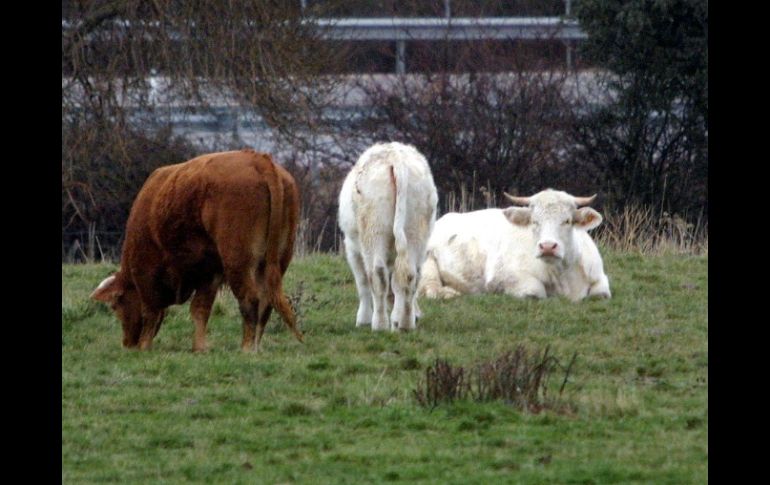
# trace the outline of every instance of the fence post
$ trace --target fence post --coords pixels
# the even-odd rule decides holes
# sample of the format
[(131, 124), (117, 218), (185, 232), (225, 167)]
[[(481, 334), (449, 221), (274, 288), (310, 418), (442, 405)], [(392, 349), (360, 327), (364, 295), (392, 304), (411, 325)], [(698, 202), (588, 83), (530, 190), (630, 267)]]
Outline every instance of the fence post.
[[(565, 40), (566, 50), (566, 58), (567, 68), (570, 72), (573, 68), (573, 46), (571, 40)], [(569, 19), (571, 16), (571, 0), (565, 0), (565, 17)]]
[(401, 75), (405, 74), (405, 45), (406, 41), (402, 39), (396, 40), (396, 74)]

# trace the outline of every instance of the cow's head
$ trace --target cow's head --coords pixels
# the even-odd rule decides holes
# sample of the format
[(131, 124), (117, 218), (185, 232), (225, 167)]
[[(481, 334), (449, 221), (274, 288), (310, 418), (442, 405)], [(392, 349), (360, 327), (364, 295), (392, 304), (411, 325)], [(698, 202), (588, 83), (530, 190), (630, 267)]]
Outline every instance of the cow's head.
[(123, 347), (137, 347), (143, 324), (141, 305), (138, 293), (135, 286), (127, 280), (122, 272), (118, 272), (103, 280), (91, 294), (91, 298), (109, 304), (122, 324), (123, 332)]
[(589, 207), (580, 207), (592, 203), (596, 196), (586, 197), (575, 197), (565, 192), (548, 189), (529, 197), (516, 197), (505, 194), (513, 203), (520, 205), (526, 205), (528, 207), (511, 207), (504, 209), (504, 214), (512, 224), (532, 229), (536, 243), (534, 250), (534, 256), (548, 263), (552, 263), (562, 260), (566, 257), (570, 260), (574, 252), (574, 233), (575, 229), (590, 230), (600, 225), (603, 219), (600, 213)]

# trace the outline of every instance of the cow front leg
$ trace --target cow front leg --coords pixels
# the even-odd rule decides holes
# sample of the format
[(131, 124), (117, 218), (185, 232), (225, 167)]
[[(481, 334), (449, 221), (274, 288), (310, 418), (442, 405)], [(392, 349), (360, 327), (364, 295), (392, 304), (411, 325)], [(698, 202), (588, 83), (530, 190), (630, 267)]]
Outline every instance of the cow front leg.
[(602, 275), (598, 281), (593, 283), (589, 289), (588, 293), (588, 297), (609, 299), (611, 296), (608, 279), (606, 275)]
[(532, 277), (519, 279), (513, 286), (507, 286), (503, 289), (505, 294), (519, 298), (526, 299), (543, 299), (547, 297), (547, 292), (543, 283), (537, 279)]
[(165, 313), (163, 310), (156, 311), (148, 310), (142, 310), (142, 319), (143, 323), (141, 332), (139, 337), (138, 346), (140, 350), (147, 350), (151, 348), (154, 337), (157, 335)]

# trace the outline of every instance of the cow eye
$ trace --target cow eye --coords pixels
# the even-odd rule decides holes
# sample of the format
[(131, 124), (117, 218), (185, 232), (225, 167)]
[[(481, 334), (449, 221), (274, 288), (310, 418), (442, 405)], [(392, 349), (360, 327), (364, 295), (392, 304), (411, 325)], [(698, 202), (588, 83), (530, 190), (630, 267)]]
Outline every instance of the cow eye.
[(571, 223), (571, 220), (569, 219), (565, 219), (562, 223), (563, 225), (567, 225)]

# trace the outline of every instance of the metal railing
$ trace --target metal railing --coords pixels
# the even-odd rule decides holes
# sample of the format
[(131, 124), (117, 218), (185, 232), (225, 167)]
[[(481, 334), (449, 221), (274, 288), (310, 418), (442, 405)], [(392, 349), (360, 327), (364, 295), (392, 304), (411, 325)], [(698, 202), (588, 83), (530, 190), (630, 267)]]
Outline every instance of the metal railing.
[(445, 18), (323, 18), (315, 19), (315, 23), (321, 27), (325, 38), (343, 40), (390, 40), (394, 41), (415, 40), (433, 40), (518, 39), (545, 39), (578, 40), (586, 38), (576, 21), (555, 17)]
[(511, 40), (522, 39), (563, 40), (567, 46), (567, 56), (566, 61), (568, 69), (572, 69), (572, 44), (587, 37), (576, 21), (555, 17), (521, 17), (469, 18), (438, 17), (434, 18), (317, 18), (315, 22), (322, 30), (322, 37), (327, 39), (353, 41), (394, 41), (396, 45), (396, 74), (406, 73), (406, 42), (412, 40), (435, 41), (458, 40)]
[[(425, 18), (401, 18), (397, 17), (377, 18), (322, 18), (314, 20), (323, 30), (323, 37), (328, 39), (354, 41), (392, 41), (396, 43), (396, 53), (395, 72), (403, 75), (406, 71), (406, 42), (410, 40), (442, 41), (451, 40), (480, 40), (553, 39), (562, 40), (566, 46), (566, 62), (568, 69), (572, 70), (574, 43), (588, 37), (571, 17), (572, 9), (572, 0), (565, 0), (564, 17), (482, 17), (478, 18), (452, 17), (451, 0), (444, 0), (444, 16)], [(306, 0), (300, 0), (300, 6), (303, 11), (306, 7)]]
[[(319, 27), (321, 37), (330, 40), (361, 41), (391, 41), (396, 43), (396, 55), (395, 72), (403, 75), (406, 71), (406, 41), (487, 40), (560, 40), (566, 44), (566, 62), (568, 69), (572, 69), (574, 43), (588, 37), (580, 28), (577, 21), (571, 18), (571, 0), (565, 0), (565, 16), (533, 17), (451, 17), (451, 0), (445, 0), (445, 17), (408, 17), (315, 18), (306, 20)], [(77, 26), (67, 20), (62, 18), (62, 29), (65, 31)], [(127, 28), (131, 26), (127, 21), (118, 19), (112, 22)], [(306, 7), (305, 2), (301, 1), (302, 10)]]

